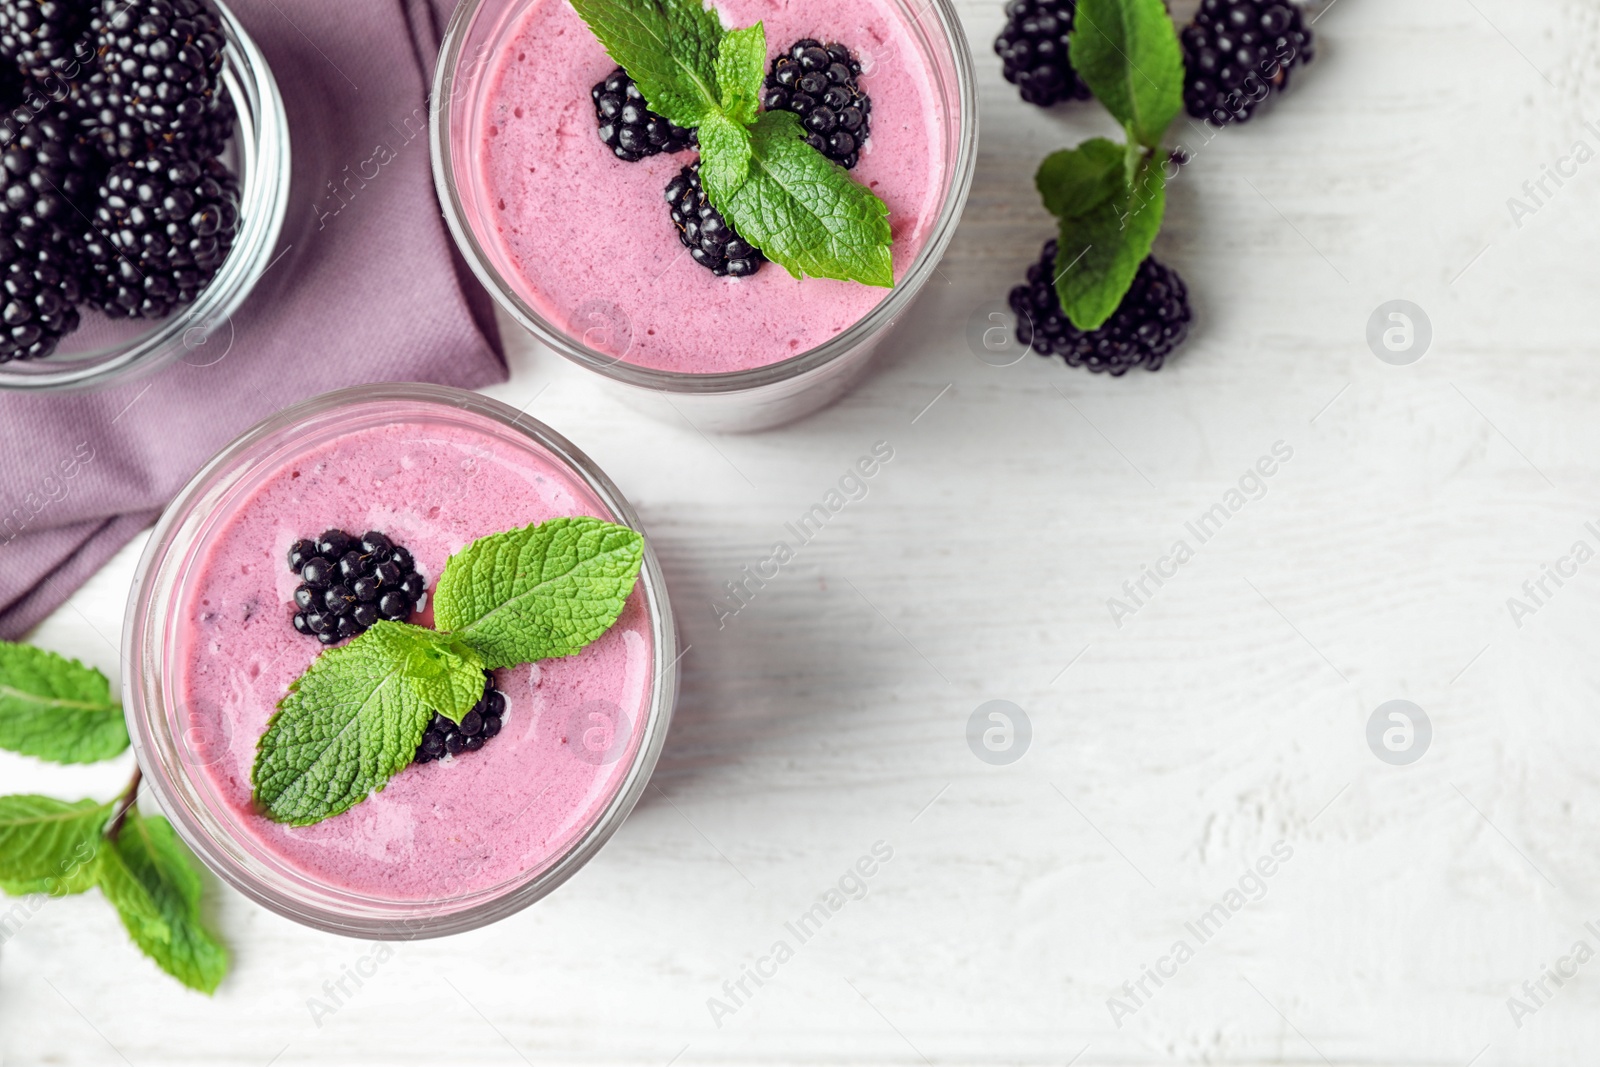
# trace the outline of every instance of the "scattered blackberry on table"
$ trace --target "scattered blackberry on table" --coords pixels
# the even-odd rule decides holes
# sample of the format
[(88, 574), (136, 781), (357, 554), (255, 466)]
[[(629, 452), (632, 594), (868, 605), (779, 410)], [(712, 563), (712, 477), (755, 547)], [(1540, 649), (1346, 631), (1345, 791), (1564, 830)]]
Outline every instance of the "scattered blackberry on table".
[(77, 269), (67, 236), (59, 233), (46, 238), (0, 238), (0, 364), (18, 360), (39, 359), (52, 354), (62, 337), (79, 326)]
[(100, 64), (110, 86), (120, 94), (129, 115), (143, 124), (146, 134), (162, 143), (194, 141), (209, 143), (209, 130), (215, 126), (215, 106), (226, 41), (219, 13), (208, 0), (101, 0), (101, 12), (95, 23)]
[(830, 159), (849, 170), (856, 166), (861, 148), (870, 136), (871, 98), (859, 87), (860, 64), (846, 46), (832, 42), (825, 45), (808, 37), (794, 43), (773, 61), (764, 85), (763, 104), (768, 110), (787, 110), (799, 116), (807, 132), (807, 142)]
[(1075, 21), (1077, 0), (1011, 0), (1006, 6), (1007, 22), (995, 41), (994, 50), (1001, 59), (1006, 80), (1018, 86), (1023, 101), (1047, 108), (1065, 100), (1087, 100), (1093, 95), (1069, 61), (1069, 37)]
[(649, 109), (637, 86), (621, 67), (594, 86), (591, 91), (600, 138), (618, 158), (628, 162), (635, 162), (660, 153), (675, 153), (697, 146), (697, 131), (677, 126)]
[(299, 576), (302, 584), (294, 591), (294, 629), (327, 645), (358, 636), (380, 620), (405, 621), (420, 605), (428, 588), (409, 551), (378, 531), (370, 531), (358, 538), (340, 529), (328, 529), (319, 538), (298, 540), (288, 549), (289, 570)]
[(1132, 286), (1113, 316), (1099, 328), (1085, 333), (1073, 325), (1062, 310), (1055, 286), (1056, 240), (1045, 243), (1040, 260), (1028, 268), (1027, 283), (1012, 289), (1008, 303), (1017, 317), (1016, 340), (1043, 355), (1061, 355), (1069, 366), (1120, 376), (1140, 364), (1152, 371), (1159, 370), (1169, 354), (1185, 340), (1192, 317), (1185, 285), (1175, 271), (1149, 256), (1141, 265)]
[(0, 0), (0, 57), (10, 60), (22, 71), (33, 77), (42, 79), (51, 75), (72, 76), (93, 56), (93, 44), (85, 40), (92, 9), (91, 0)]
[(167, 147), (143, 157), (113, 166), (100, 189), (92, 229), (84, 241), (90, 270), (87, 287), (87, 302), (107, 314), (118, 317), (161, 318), (194, 301), (218, 271), (230, 251), (239, 223), (237, 179), (214, 159), (201, 163)]
[(1188, 113), (1218, 126), (1246, 122), (1275, 91), (1287, 90), (1292, 68), (1314, 59), (1314, 36), (1297, 6), (1284, 0), (1204, 0), (1194, 20), (1181, 34), (1186, 66), (1185, 102)]
[(506, 700), (503, 693), (494, 687), (493, 671), (485, 671), (485, 690), (482, 698), (457, 724), (436, 712), (425, 732), (413, 761), (422, 764), (465, 752), (478, 751), (487, 741), (501, 733), (506, 707)]
[(670, 215), (682, 242), (696, 262), (718, 276), (746, 277), (755, 274), (766, 260), (763, 254), (739, 236), (710, 203), (703, 190), (700, 178), (700, 163), (696, 162), (683, 168), (666, 188), (665, 196), (670, 208)]

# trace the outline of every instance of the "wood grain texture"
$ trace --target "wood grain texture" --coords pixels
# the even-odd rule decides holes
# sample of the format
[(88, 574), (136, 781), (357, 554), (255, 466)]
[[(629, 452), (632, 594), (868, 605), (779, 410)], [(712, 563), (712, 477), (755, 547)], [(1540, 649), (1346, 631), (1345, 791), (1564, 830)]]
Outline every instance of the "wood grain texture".
[[(978, 361), (963, 340), (969, 317), (1003, 295), (1049, 235), (1030, 177), (1043, 154), (1108, 128), (1090, 109), (1037, 113), (1019, 103), (987, 48), (1002, 19), (998, 0), (960, 0), (978, 58), (984, 136), (972, 201), (941, 274), (862, 389), (819, 417), (767, 435), (707, 439), (690, 426), (642, 422), (550, 353), (522, 344), (502, 398), (561, 428), (613, 475), (650, 524), (686, 634), (682, 703), (653, 789), (599, 858), (547, 902), (484, 932), (400, 948), (347, 1006), (317, 1026), (305, 1002), (370, 949), (291, 926), (210, 881), (209, 900), (238, 964), (213, 1002), (179, 990), (128, 947), (111, 911), (92, 897), (51, 903), (0, 948), (0, 1064), (19, 1065), (540, 1063), (1541, 1064), (1591, 1060), (1600, 992), (1590, 964), (1517, 1026), (1506, 1005), (1600, 921), (1599, 563), (1582, 571), (1518, 629), (1505, 603), (1600, 517), (1600, 380), (1593, 337), (1600, 161), (1585, 165), (1518, 227), (1505, 203), (1600, 121), (1600, 14), (1590, 0), (1337, 0), (1319, 19), (1320, 57), (1291, 95), (1255, 123), (1192, 144), (1157, 251), (1189, 280), (1199, 320), (1196, 336), (1165, 372), (1106, 381), (1034, 358), (1003, 369)], [(751, 605), (719, 630), (710, 602), (879, 439), (896, 457)], [(1279, 440), (1295, 452), (1252, 501), (1120, 629), (1105, 606)], [(878, 840), (894, 858), (744, 1006), (716, 1026), (706, 1005)], [(38, 631), (39, 642), (117, 672), (122, 608), (137, 553), (130, 548)], [(1293, 850), (1264, 888), (1119, 1028), (1106, 1007), (1280, 840)], [(1364, 341), (1372, 310), (1400, 297), (1427, 309), (1434, 348), (1411, 368), (1379, 363)], [(968, 715), (989, 699), (1014, 700), (1031, 718), (1032, 748), (1011, 767), (981, 763), (964, 741)], [(1415, 766), (1389, 767), (1366, 747), (1367, 716), (1395, 697), (1427, 709), (1435, 740)], [(0, 755), (3, 790), (113, 796), (127, 766), (59, 770)]]

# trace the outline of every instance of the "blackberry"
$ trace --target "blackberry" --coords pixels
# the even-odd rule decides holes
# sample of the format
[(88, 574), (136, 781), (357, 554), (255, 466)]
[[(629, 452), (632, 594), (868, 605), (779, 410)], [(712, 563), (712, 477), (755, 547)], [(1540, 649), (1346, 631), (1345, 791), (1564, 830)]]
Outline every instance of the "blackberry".
[(73, 77), (93, 55), (93, 45), (84, 37), (89, 25), (90, 4), (85, 0), (0, 0), (0, 56), (10, 60), (32, 77), (43, 79), (53, 74)]
[(315, 637), (326, 646), (363, 633), (379, 620), (404, 621), (421, 605), (427, 587), (409, 551), (379, 532), (369, 531), (358, 539), (341, 529), (328, 529), (319, 538), (298, 540), (288, 549), (289, 570), (299, 576), (302, 584), (295, 590), (293, 625), (296, 632)]
[(76, 276), (79, 267), (69, 252), (65, 235), (58, 234), (48, 240), (38, 241), (0, 238), (0, 325), (0, 363), (42, 358), (52, 353), (62, 337), (78, 328), (79, 316), (76, 306), (81, 296)]
[(762, 253), (741, 238), (710, 203), (703, 190), (700, 178), (700, 165), (697, 161), (681, 170), (664, 191), (671, 217), (682, 242), (696, 262), (718, 276), (746, 277), (755, 274), (766, 260)]
[(23, 240), (36, 245), (80, 228), (94, 194), (99, 164), (92, 150), (76, 134), (70, 112), (30, 86), (23, 104), (0, 119), (0, 161), (3, 165), (3, 188), (0, 192), (0, 236), (20, 235)]
[(457, 724), (437, 712), (427, 728), (414, 758), (414, 763), (423, 764), (468, 751), (478, 751), (489, 740), (501, 733), (506, 709), (505, 695), (494, 687), (493, 671), (485, 671), (485, 690), (482, 698)]
[(154, 146), (141, 121), (134, 117), (122, 91), (111, 84), (111, 79), (102, 71), (97, 71), (72, 86), (71, 105), (81, 136), (106, 159), (113, 162), (126, 161), (148, 154)]
[(101, 13), (95, 20), (96, 43), (108, 85), (119, 93), (129, 116), (141, 123), (146, 134), (160, 143), (210, 142), (216, 122), (217, 97), (226, 41), (219, 14), (209, 0), (145, 0), (136, 4), (123, 0), (101, 0)]
[(1007, 22), (995, 41), (994, 50), (1001, 59), (1005, 79), (1018, 86), (1023, 100), (1040, 107), (1049, 107), (1065, 100), (1087, 100), (1092, 94), (1069, 61), (1069, 37), (1075, 21), (1077, 0), (1011, 0), (1006, 6)]
[(787, 110), (799, 116), (807, 132), (806, 141), (830, 159), (849, 170), (857, 166), (860, 149), (870, 136), (871, 98), (859, 87), (860, 64), (846, 46), (831, 42), (825, 45), (812, 38), (798, 40), (774, 60), (764, 84), (763, 103), (768, 110)]
[(143, 157), (113, 166), (100, 189), (100, 200), (85, 245), (90, 271), (87, 298), (90, 304), (109, 315), (122, 317), (161, 318), (196, 299), (226, 259), (239, 224), (237, 179), (213, 159), (201, 163), (167, 147)]
[(1287, 90), (1291, 69), (1314, 58), (1314, 36), (1298, 8), (1285, 0), (1204, 0), (1194, 20), (1181, 34), (1186, 64), (1185, 104), (1189, 114), (1218, 126), (1246, 122), (1274, 91)]
[(1176, 273), (1150, 256), (1141, 264), (1132, 286), (1111, 319), (1094, 331), (1084, 332), (1075, 327), (1061, 309), (1055, 285), (1056, 240), (1046, 242), (1039, 261), (1028, 268), (1028, 283), (1012, 289), (1008, 303), (1017, 317), (1016, 334), (1018, 342), (1044, 355), (1062, 355), (1068, 365), (1119, 376), (1141, 364), (1151, 371), (1160, 370), (1167, 356), (1185, 340), (1192, 317), (1185, 285)]
[(698, 145), (696, 130), (680, 127), (649, 110), (635, 83), (621, 67), (594, 86), (591, 91), (600, 138), (621, 161), (636, 162), (655, 154), (679, 152)]

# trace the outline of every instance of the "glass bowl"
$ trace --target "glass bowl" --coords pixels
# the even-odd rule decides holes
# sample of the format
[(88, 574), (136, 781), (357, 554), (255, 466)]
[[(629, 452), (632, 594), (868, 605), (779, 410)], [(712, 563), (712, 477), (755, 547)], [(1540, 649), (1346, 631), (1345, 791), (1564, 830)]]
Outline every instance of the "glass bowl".
[[(435, 831), (412, 821), (420, 811), (441, 811), (459, 799), (443, 792), (429, 809), (427, 791), (443, 779), (413, 779), (410, 799), (399, 798), (401, 779), (390, 781), (381, 815), (370, 799), (335, 819), (358, 819), (327, 838), (296, 836), (333, 827), (335, 820), (294, 830), (263, 821), (237, 799), (257, 738), (232, 736), (235, 710), (185, 706), (184, 665), (202, 653), (205, 615), (191, 626), (194, 592), (202, 577), (233, 574), (205, 564), (206, 554), (254, 491), (325, 443), (352, 434), (400, 425), (415, 434), (439, 433), (394, 455), (401, 468), (418, 456), (445, 462), (497, 464), (539, 484), (554, 483), (585, 512), (639, 529), (639, 518), (612, 482), (578, 449), (546, 426), (482, 395), (445, 387), (405, 384), (349, 389), (314, 398), (271, 417), (225, 448), (194, 477), (159, 520), (138, 568), (127, 612), (123, 695), (132, 746), (154, 797), (187, 844), (212, 871), (254, 901), (297, 922), (332, 933), (372, 939), (412, 939), (453, 934), (498, 920), (547, 895), (589, 861), (621, 824), (645, 789), (664, 743), (676, 697), (677, 635), (662, 574), (648, 540), (633, 604), (652, 646), (640, 652), (638, 677), (628, 677), (630, 701), (600, 709), (610, 722), (597, 722), (591, 682), (555, 683), (519, 710), (514, 694), (504, 736), (532, 743), (535, 763), (555, 752), (578, 759), (593, 770), (565, 767), (584, 790), (582, 803), (533, 810), (533, 817), (555, 819), (539, 831), (540, 857), (496, 853), (533, 801), (505, 823), (493, 823), (493, 845), (466, 842), (447, 853), (411, 842)], [(433, 861), (427, 892), (382, 891), (290, 859), (300, 845), (326, 856), (369, 856), (360, 841), (371, 819), (395, 824), (410, 854), (384, 864), (404, 884), (412, 862)], [(298, 645), (275, 655), (262, 636), (248, 671), (275, 675), (298, 670)], [(397, 521), (439, 526), (437, 505), (428, 510), (415, 500), (393, 512)], [(259, 699), (239, 692), (241, 660), (212, 677), (226, 678), (219, 701)], [(566, 748), (541, 750), (549, 728)], [(439, 500), (449, 500), (455, 479), (440, 479)], [(560, 701), (573, 691), (586, 702), (570, 708)], [(340, 476), (356, 484), (362, 475), (353, 467)], [(243, 623), (263, 608), (247, 609)]]
[(63, 338), (57, 351), (44, 359), (0, 364), (0, 391), (37, 392), (100, 388), (159, 367), (180, 354), (201, 348), (216, 331), (230, 328), (230, 316), (238, 310), (269, 265), (287, 210), (290, 181), (290, 141), (286, 115), (279, 90), (264, 57), (233, 13), (218, 0), (227, 44), (220, 83), (229, 91), (237, 116), (235, 134), (222, 160), (240, 181), (240, 228), (231, 251), (215, 277), (194, 303), (161, 321), (112, 320), (86, 307), (79, 310), (84, 322), (77, 331)]
[[(733, 432), (765, 429), (805, 416), (838, 399), (862, 377), (875, 350), (933, 275), (962, 215), (976, 162), (977, 105), (970, 49), (951, 0), (891, 0), (927, 61), (943, 111), (942, 205), (924, 247), (893, 290), (858, 322), (819, 346), (770, 365), (730, 372), (693, 374), (634, 365), (587, 345), (533, 307), (510, 280), (503, 255), (478, 236), (494, 230), (480, 197), (471, 194), (483, 99), (494, 73), (494, 63), (529, 0), (462, 0), (446, 30), (430, 110), (431, 146), (435, 181), (448, 225), (470, 267), (504, 310), (543, 344), (597, 375), (641, 409), (669, 420), (684, 416), (700, 429)], [(601, 313), (593, 327), (609, 328)]]

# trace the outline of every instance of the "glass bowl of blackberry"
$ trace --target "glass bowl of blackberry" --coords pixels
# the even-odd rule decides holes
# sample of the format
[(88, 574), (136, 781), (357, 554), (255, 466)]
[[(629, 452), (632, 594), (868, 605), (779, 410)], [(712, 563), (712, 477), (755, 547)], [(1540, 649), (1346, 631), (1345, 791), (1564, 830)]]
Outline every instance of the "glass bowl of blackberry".
[(267, 268), (284, 221), (289, 183), (289, 140), (283, 101), (263, 56), (229, 8), (215, 0), (0, 0), (0, 391), (33, 392), (99, 388), (180, 358), (205, 366), (227, 351), (233, 316)]

